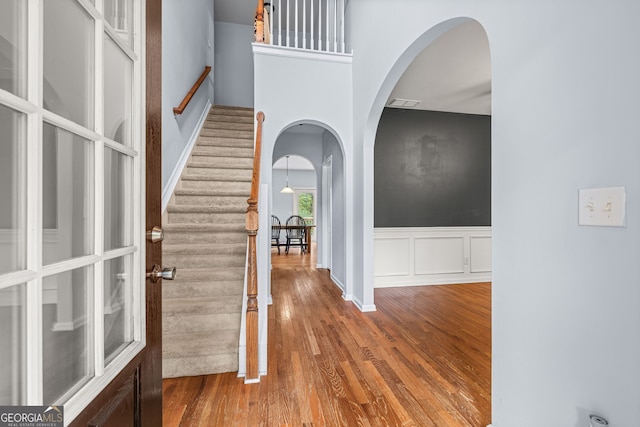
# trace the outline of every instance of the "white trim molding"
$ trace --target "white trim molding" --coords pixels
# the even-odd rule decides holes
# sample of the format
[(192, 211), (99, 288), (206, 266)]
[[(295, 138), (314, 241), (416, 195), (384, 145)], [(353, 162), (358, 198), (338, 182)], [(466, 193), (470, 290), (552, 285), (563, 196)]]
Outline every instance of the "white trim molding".
[(349, 64), (353, 62), (353, 53), (340, 53), (315, 50), (305, 50), (297, 48), (283, 46), (269, 45), (254, 42), (252, 45), (254, 54), (273, 56), (277, 56), (300, 59), (313, 60), (328, 62), (333, 62)]
[(492, 263), (491, 256), (491, 227), (428, 227), (374, 228), (374, 287), (410, 286), (483, 282), (491, 280)]
[(354, 296), (351, 300), (361, 312), (373, 312), (377, 311), (375, 304), (371, 304), (367, 305), (362, 303), (358, 298)]

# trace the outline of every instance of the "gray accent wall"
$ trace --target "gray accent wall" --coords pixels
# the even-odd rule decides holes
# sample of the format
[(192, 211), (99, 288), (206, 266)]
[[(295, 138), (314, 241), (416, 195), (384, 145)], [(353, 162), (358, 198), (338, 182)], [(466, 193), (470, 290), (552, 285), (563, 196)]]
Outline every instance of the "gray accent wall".
[[(213, 82), (216, 72), (214, 61), (213, 1), (207, 0), (191, 0), (188, 8), (180, 0), (164, 0), (162, 14), (163, 37), (162, 44), (162, 184), (164, 189), (196, 129), (208, 102), (213, 100)], [(213, 70), (192, 99), (182, 115), (174, 117), (173, 108), (179, 105), (208, 64)]]
[(491, 116), (401, 109), (385, 108), (380, 120), (376, 137), (374, 157), (374, 227), (398, 227), (491, 226)]

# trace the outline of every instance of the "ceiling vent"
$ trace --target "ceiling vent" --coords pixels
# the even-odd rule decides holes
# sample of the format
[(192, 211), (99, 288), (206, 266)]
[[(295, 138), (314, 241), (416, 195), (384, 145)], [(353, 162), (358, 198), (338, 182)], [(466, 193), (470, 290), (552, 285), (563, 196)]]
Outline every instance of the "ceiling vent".
[(403, 107), (405, 108), (410, 107), (414, 107), (420, 103), (421, 101), (417, 100), (413, 100), (394, 98), (394, 99), (390, 101), (387, 105), (390, 107)]

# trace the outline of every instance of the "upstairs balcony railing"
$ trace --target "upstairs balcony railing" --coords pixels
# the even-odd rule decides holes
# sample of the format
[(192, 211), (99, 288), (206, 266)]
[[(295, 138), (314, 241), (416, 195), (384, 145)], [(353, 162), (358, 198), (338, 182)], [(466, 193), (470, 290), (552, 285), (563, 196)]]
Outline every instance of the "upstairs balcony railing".
[(346, 0), (273, 0), (267, 1), (259, 0), (256, 12), (256, 42), (278, 46), (305, 50), (336, 53), (345, 53), (345, 30), (344, 17)]

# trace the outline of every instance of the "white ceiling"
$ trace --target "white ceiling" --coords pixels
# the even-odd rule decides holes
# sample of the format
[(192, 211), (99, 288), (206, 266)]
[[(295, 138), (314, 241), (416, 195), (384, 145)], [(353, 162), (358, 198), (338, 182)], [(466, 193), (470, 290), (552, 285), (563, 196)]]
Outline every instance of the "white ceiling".
[[(430, 45), (415, 59), (400, 79), (389, 97), (388, 102), (396, 98), (421, 101), (414, 109), (490, 115), (491, 111), (491, 67), (489, 45), (483, 28), (476, 21), (470, 21), (448, 31)], [(246, 25), (253, 25), (256, 4), (256, 0), (214, 0), (214, 20)]]
[(476, 21), (470, 21), (459, 26), (442, 35), (417, 56), (397, 83), (390, 96), (388, 102), (396, 98), (422, 101), (414, 109), (490, 115), (491, 111), (491, 66), (489, 46), (484, 29)]

